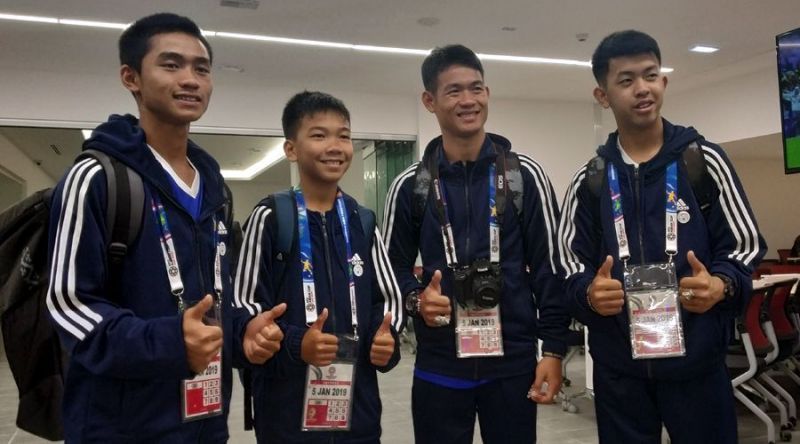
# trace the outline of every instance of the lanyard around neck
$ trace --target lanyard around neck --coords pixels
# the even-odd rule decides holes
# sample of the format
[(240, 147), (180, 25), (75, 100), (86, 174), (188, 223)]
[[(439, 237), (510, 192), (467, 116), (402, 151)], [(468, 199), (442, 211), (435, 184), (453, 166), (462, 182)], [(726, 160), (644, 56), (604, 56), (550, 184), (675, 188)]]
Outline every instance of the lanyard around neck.
[[(489, 216), (488, 220), (490, 248), (490, 263), (500, 263), (500, 219), (505, 209), (507, 181), (505, 175), (505, 155), (493, 145), (497, 156), (497, 163), (501, 163), (501, 173), (497, 175), (495, 163), (490, 164), (488, 170), (489, 184), (488, 188)], [(448, 267), (453, 269), (459, 266), (455, 245), (455, 240), (449, 215), (445, 192), (440, 177), (437, 156), (431, 156), (428, 167), (431, 173), (436, 209), (436, 213), (440, 223), (442, 238)]]
[[(678, 190), (677, 179), (677, 162), (673, 161), (667, 167), (665, 177), (665, 252), (671, 261), (673, 256), (677, 253), (677, 241), (678, 237), (677, 222), (677, 194)], [(630, 252), (625, 225), (620, 189), (618, 172), (614, 164), (609, 161), (607, 172), (609, 191), (611, 199), (614, 225), (619, 251), (619, 258), (625, 265), (630, 257)]]
[[(300, 259), (306, 322), (309, 326), (317, 320), (317, 299), (315, 290), (313, 257), (311, 243), (311, 237), (308, 220), (308, 213), (302, 191), (298, 186), (294, 190), (298, 219), (298, 235), (300, 247)], [(353, 333), (357, 337), (357, 329), (358, 325), (355, 284), (352, 260), (352, 251), (349, 226), (349, 220), (342, 192), (338, 190), (336, 200), (336, 209), (343, 231), (346, 249), (347, 263), (348, 285)], [(335, 297), (333, 288), (331, 288), (331, 298)]]
[[(180, 268), (172, 235), (169, 226), (166, 212), (158, 196), (154, 195), (151, 200), (151, 206), (159, 231), (160, 243), (166, 270), (169, 280), (171, 293), (175, 296), (180, 313), (184, 311), (186, 307), (185, 303), (183, 299), (184, 287), (180, 272)], [(213, 239), (215, 251), (214, 268), (214, 287), (216, 295), (216, 303), (220, 303), (223, 290), (221, 266), (221, 255), (220, 248), (224, 248), (219, 241), (218, 225), (215, 217), (212, 219), (213, 229)]]

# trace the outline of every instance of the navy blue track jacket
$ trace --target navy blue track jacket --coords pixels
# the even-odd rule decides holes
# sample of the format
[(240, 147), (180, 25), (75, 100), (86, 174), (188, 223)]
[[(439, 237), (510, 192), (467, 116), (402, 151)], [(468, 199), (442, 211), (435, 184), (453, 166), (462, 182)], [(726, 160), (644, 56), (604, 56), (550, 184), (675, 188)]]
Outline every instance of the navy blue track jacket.
[[(47, 299), (49, 313), (70, 358), (66, 380), (63, 417), (66, 442), (170, 442), (224, 442), (227, 438), (227, 417), (231, 388), (231, 320), (228, 257), (222, 256), (224, 338), (223, 365), (224, 415), (188, 423), (181, 421), (181, 380), (193, 376), (188, 365), (182, 327), (182, 318), (175, 298), (171, 293), (161, 248), (158, 225), (150, 207), (151, 196), (157, 193), (165, 207), (185, 288), (184, 299), (191, 304), (214, 292), (213, 268), (215, 251), (213, 223), (224, 219), (223, 181), (217, 162), (190, 141), (187, 154), (200, 175), (204, 189), (201, 215), (196, 222), (173, 198), (168, 175), (147, 147), (144, 133), (133, 116), (111, 116), (109, 121), (97, 127), (84, 146), (107, 153), (134, 169), (144, 181), (145, 201), (141, 231), (125, 257), (118, 286), (111, 288), (106, 283), (108, 276), (106, 213), (107, 189), (104, 171), (96, 159), (85, 159), (74, 165), (56, 187), (52, 204), (50, 238), (52, 263), (50, 288)], [(220, 233), (220, 241), (228, 243), (228, 235)]]
[[(564, 355), (566, 348), (564, 341), (569, 318), (562, 302), (562, 286), (557, 274), (556, 236), (558, 207), (550, 182), (540, 165), (527, 156), (519, 155), (524, 189), (523, 208), (515, 208), (513, 200), (508, 198), (501, 233), (500, 260), (504, 285), (500, 305), (504, 352), (504, 357), (457, 359), (454, 323), (445, 327), (429, 328), (420, 317), (413, 320), (418, 342), (416, 368), (442, 375), (471, 380), (494, 379), (532, 372), (536, 365), (537, 337), (543, 339), (543, 350)], [(389, 189), (384, 219), (384, 236), (388, 245), (389, 256), (403, 294), (426, 287), (436, 269), (442, 272), (442, 294), (453, 298), (453, 274), (447, 267), (439, 219), (436, 215), (434, 196), (430, 192), (418, 233), (413, 222), (416, 162), (398, 176)], [(488, 133), (476, 162), (449, 163), (443, 151), (441, 137), (434, 138), (425, 149), (425, 156), (436, 155), (455, 240), (457, 258), (462, 265), (481, 258), (489, 258), (489, 239), (488, 168), (497, 158), (493, 144), (500, 150), (511, 151), (511, 144), (506, 138)], [(422, 283), (418, 282), (412, 272), (419, 251), (423, 267)]]
[[(256, 431), (260, 442), (277, 443), (344, 443), (375, 442), (380, 439), (381, 406), (376, 371), (387, 372), (397, 364), (400, 358), (398, 334), (404, 321), (399, 289), (390, 268), (379, 230), (366, 234), (361, 225), (356, 201), (345, 193), (345, 206), (349, 214), (350, 236), (354, 265), (362, 264), (364, 274), (354, 277), (358, 320), (359, 352), (355, 373), (355, 383), (350, 432), (301, 432), (302, 413), (307, 371), (307, 364), (301, 359), (301, 347), (303, 336), (307, 330), (299, 254), (299, 240), (295, 239), (295, 248), (284, 269), (282, 292), (278, 293), (281, 277), (274, 273), (276, 222), (271, 198), (264, 199), (254, 208), (247, 222), (235, 282), (235, 303), (237, 310), (253, 316), (282, 302), (287, 303), (287, 311), (276, 321), (285, 335), (280, 351), (262, 366), (253, 366), (253, 391)], [(318, 313), (327, 307), (329, 314), (322, 332), (353, 334), (349, 296), (345, 240), (338, 213), (334, 208), (324, 214), (308, 211)], [(376, 368), (370, 361), (370, 350), (374, 336), (387, 312), (392, 314), (391, 331), (395, 341), (395, 351), (387, 366)], [(327, 230), (328, 242), (326, 246), (323, 229)]]
[[(759, 231), (743, 189), (732, 165), (720, 147), (706, 141), (694, 129), (675, 126), (664, 120), (664, 144), (655, 157), (636, 168), (623, 162), (617, 143), (618, 133), (611, 133), (606, 144), (598, 149), (598, 154), (617, 167), (630, 255), (630, 265), (668, 261), (665, 251), (665, 172), (669, 162), (678, 161), (678, 210), (688, 211), (689, 219), (678, 223), (678, 252), (674, 259), (679, 279), (693, 274), (685, 256), (691, 249), (711, 274), (720, 273), (732, 279), (737, 289), (737, 294), (713, 307), (703, 315), (682, 310), (686, 357), (634, 361), (631, 356), (628, 310), (617, 315), (604, 317), (591, 310), (587, 301), (587, 289), (607, 255), (614, 257), (613, 278), (623, 281), (623, 265), (619, 259), (606, 172), (600, 192), (599, 204), (588, 187), (585, 166), (576, 173), (566, 194), (559, 230), (562, 269), (565, 274), (568, 305), (574, 317), (589, 327), (590, 349), (594, 360), (615, 370), (632, 376), (679, 380), (716, 367), (723, 361), (735, 317), (749, 299), (752, 288), (751, 274), (766, 252), (766, 245)], [(695, 141), (699, 144), (715, 189), (713, 202), (706, 219), (700, 209), (688, 178), (682, 155), (687, 146)]]

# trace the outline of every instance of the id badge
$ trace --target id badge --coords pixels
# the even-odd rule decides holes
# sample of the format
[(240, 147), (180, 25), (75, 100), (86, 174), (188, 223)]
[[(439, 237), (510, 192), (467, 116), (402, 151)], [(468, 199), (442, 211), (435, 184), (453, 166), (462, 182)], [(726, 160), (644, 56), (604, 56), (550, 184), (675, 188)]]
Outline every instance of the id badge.
[(665, 358), (685, 355), (685, 344), (678, 297), (678, 283), (673, 262), (633, 266), (625, 272), (625, 289), (629, 318), (632, 355), (633, 359)]
[(500, 356), (504, 355), (499, 305), (489, 309), (477, 308), (470, 304), (465, 308), (459, 304), (455, 304), (457, 309), (456, 314), (456, 328), (457, 358)]
[(183, 380), (182, 385), (182, 418), (184, 422), (197, 420), (219, 415), (222, 413), (222, 383), (221, 379), (222, 367), (222, 356), (220, 351), (212, 360), (204, 372), (191, 379)]
[[(193, 378), (183, 380), (181, 385), (182, 413), (182, 420), (185, 422), (197, 420), (215, 416), (222, 414), (222, 352), (219, 351), (204, 371)], [(207, 325), (221, 326), (221, 306), (217, 298), (214, 304), (206, 313), (203, 318), (203, 322)]]
[(339, 346), (336, 359), (332, 364), (322, 367), (308, 366), (303, 405), (302, 431), (349, 431), (351, 426), (351, 420), (353, 393), (358, 342), (353, 335), (336, 335), (339, 339)]

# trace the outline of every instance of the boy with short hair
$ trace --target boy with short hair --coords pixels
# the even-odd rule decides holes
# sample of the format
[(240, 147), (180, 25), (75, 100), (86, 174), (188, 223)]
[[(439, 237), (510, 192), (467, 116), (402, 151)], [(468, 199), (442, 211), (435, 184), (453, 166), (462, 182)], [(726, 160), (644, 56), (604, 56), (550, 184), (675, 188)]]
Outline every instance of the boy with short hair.
[[(231, 362), (234, 355), (229, 280), (229, 231), (226, 208), (230, 204), (216, 161), (188, 139), (190, 125), (206, 112), (212, 90), (212, 50), (197, 25), (188, 18), (164, 12), (136, 20), (119, 38), (120, 75), (123, 86), (135, 97), (140, 117), (113, 115), (93, 131), (83, 148), (99, 151), (133, 171), (142, 180), (143, 201), (131, 203), (143, 206), (140, 231), (125, 252), (110, 244), (111, 229), (107, 228), (107, 210), (115, 198), (106, 185), (106, 171), (95, 157), (81, 158), (67, 173), (54, 190), (50, 225), (51, 279), (47, 300), (49, 312), (69, 357), (63, 409), (65, 442), (224, 442), (228, 439), (227, 416), (231, 390)], [(274, 343), (262, 342), (254, 353), (266, 357), (278, 348)], [(215, 318), (210, 326), (204, 319), (209, 313)], [(115, 257), (120, 266), (110, 266)]]
[(737, 441), (734, 396), (724, 357), (735, 317), (747, 303), (752, 287), (751, 274), (767, 250), (733, 166), (720, 147), (707, 141), (693, 128), (674, 125), (660, 115), (667, 79), (661, 72), (661, 53), (655, 40), (645, 33), (631, 30), (610, 34), (598, 46), (591, 61), (597, 85), (593, 94), (600, 105), (613, 111), (618, 128), (598, 150), (598, 155), (577, 172), (567, 193), (559, 229), (568, 304), (574, 316), (589, 328), (590, 349), (594, 360), (594, 390), (600, 443), (660, 443), (662, 422), (674, 443), (731, 443)]
[[(284, 336), (280, 352), (263, 366), (253, 367), (253, 391), (256, 436), (259, 442), (301, 443), (356, 442), (378, 442), (381, 434), (380, 421), (381, 410), (376, 371), (386, 372), (396, 365), (400, 357), (398, 336), (403, 320), (399, 292), (388, 262), (379, 231), (374, 226), (374, 215), (340, 190), (337, 184), (350, 165), (353, 155), (349, 112), (340, 100), (322, 92), (302, 92), (292, 98), (283, 110), (284, 150), (288, 160), (297, 163), (301, 184), (288, 192), (268, 196), (255, 207), (247, 223), (235, 285), (235, 305), (254, 314), (281, 303), (288, 305), (285, 314), (277, 322)], [(294, 232), (292, 252), (285, 256), (277, 251), (278, 237), (288, 227), (280, 227), (281, 220), (294, 221), (288, 232)], [(281, 199), (289, 200), (288, 210), (295, 213), (293, 218), (281, 214)]]

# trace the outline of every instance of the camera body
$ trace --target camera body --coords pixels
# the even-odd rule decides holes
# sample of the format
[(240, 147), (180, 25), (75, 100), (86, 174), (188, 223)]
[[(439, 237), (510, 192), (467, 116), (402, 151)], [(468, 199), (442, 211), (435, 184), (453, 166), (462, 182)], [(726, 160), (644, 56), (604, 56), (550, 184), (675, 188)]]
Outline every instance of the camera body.
[(499, 303), (503, 286), (502, 274), (500, 265), (492, 263), (486, 259), (478, 259), (471, 265), (453, 269), (454, 277), (454, 289), (456, 300), (461, 306), (466, 307), (471, 300), (476, 307), (486, 309), (495, 307)]

